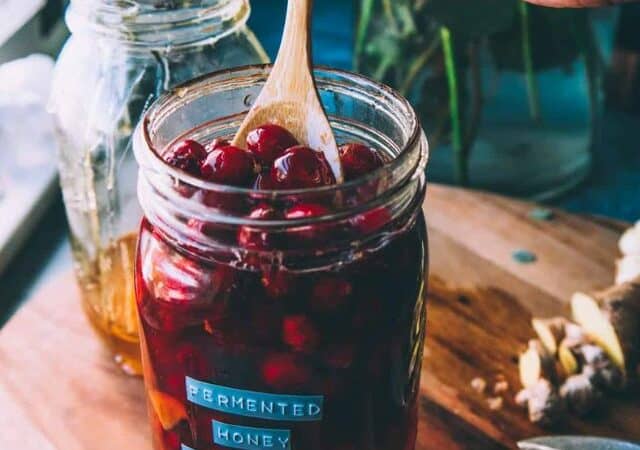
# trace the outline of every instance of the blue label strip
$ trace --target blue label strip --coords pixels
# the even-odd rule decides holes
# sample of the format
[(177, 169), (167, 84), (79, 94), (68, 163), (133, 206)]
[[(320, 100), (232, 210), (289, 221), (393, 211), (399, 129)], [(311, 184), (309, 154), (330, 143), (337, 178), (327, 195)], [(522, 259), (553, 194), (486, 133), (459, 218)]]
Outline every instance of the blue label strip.
[(263, 450), (267, 449), (282, 450), (291, 450), (291, 434), (289, 430), (256, 428), (226, 424), (218, 421), (212, 421), (214, 442), (215, 444), (227, 447), (245, 450)]
[(323, 396), (278, 395), (231, 388), (208, 383), (186, 377), (186, 383), (187, 399), (193, 403), (217, 411), (235, 415), (278, 421), (296, 421), (303, 422), (318, 421), (322, 419), (323, 409)]
[(181, 445), (181, 450), (195, 450), (190, 447), (186, 445), (182, 444)]

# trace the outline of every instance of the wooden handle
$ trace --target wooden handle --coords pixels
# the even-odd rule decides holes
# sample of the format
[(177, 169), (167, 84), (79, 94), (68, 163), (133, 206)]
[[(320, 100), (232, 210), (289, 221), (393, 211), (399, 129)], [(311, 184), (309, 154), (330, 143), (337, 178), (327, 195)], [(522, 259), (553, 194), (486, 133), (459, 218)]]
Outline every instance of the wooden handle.
[(273, 70), (280, 73), (281, 80), (287, 82), (309, 72), (298, 66), (305, 63), (310, 70), (312, 66), (312, 56), (310, 35), (313, 0), (289, 0), (288, 2), (286, 22), (281, 45), (278, 54)]

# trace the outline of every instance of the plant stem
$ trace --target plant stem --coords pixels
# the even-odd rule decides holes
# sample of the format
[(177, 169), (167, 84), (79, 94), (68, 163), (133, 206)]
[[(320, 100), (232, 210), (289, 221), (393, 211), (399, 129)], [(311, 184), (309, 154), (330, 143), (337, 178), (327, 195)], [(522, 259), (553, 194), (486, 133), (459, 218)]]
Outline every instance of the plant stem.
[(407, 96), (416, 78), (429, 61), (441, 43), (441, 36), (436, 36), (432, 41), (430, 45), (425, 49), (425, 51), (416, 58), (409, 68), (407, 76), (399, 92), (404, 96)]
[(457, 75), (456, 70), (455, 57), (453, 49), (451, 31), (444, 25), (440, 30), (445, 63), (445, 67), (449, 91), (450, 113), (452, 141), (455, 163), (455, 179), (460, 184), (465, 186), (468, 182), (468, 162), (463, 148), (460, 113), (459, 102), (459, 92)]
[(520, 9), (519, 7), (521, 21), (522, 39), (522, 49), (523, 59), (527, 88), (530, 114), (533, 121), (538, 123), (541, 119), (541, 112), (539, 100), (539, 94), (538, 87), (533, 65), (533, 59), (531, 41), (531, 34), (528, 10), (529, 6), (524, 0), (519, 1)]
[(391, 0), (382, 0), (382, 1), (384, 12), (387, 17), (387, 18), (394, 27), (396, 26), (395, 18), (393, 14), (393, 9)]
[(484, 99), (483, 92), (482, 77), (480, 63), (480, 42), (476, 40), (470, 43), (469, 48), (469, 74), (471, 82), (471, 113), (469, 122), (464, 139), (464, 151), (465, 157), (469, 158), (470, 152), (477, 137), (483, 112), (482, 108)]
[(371, 21), (375, 0), (362, 0), (361, 6), (360, 17), (358, 23), (356, 37), (356, 41), (354, 57), (354, 66), (358, 71), (360, 67), (361, 57), (364, 50), (364, 46), (367, 32)]

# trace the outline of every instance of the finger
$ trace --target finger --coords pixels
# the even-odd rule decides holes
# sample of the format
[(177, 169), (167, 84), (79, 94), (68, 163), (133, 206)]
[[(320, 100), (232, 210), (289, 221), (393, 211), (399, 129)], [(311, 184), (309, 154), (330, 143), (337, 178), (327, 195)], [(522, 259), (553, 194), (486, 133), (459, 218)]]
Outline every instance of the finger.
[(527, 0), (528, 2), (543, 6), (563, 8), (570, 7), (570, 8), (591, 7), (597, 7), (617, 5), (630, 2), (635, 0)]

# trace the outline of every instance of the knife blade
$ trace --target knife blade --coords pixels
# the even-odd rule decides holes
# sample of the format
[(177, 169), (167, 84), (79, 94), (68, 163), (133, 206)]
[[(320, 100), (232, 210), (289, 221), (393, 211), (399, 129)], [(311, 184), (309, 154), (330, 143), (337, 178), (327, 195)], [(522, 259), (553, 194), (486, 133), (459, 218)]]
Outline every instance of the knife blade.
[(640, 450), (640, 445), (613, 439), (593, 437), (577, 436), (549, 436), (531, 439), (518, 442), (519, 449), (524, 450)]

